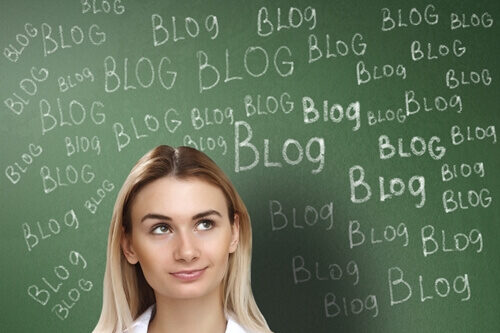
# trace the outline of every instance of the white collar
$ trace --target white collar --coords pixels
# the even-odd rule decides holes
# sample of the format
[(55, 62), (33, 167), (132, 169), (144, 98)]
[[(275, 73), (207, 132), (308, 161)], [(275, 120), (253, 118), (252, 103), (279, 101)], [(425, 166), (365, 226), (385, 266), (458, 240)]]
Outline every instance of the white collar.
[[(151, 318), (153, 310), (155, 305), (153, 304), (136, 319), (133, 323), (130, 329), (125, 331), (124, 333), (147, 333), (148, 328)], [(246, 333), (242, 326), (239, 325), (231, 315), (227, 315), (227, 324), (226, 328), (225, 333)]]

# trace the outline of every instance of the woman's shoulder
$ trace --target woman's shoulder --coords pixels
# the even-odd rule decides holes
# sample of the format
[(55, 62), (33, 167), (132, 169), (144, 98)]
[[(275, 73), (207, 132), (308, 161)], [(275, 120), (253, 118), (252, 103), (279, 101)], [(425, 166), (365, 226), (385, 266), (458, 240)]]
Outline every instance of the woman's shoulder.
[[(147, 333), (149, 325), (154, 309), (155, 305), (152, 305), (146, 310), (138, 317), (134, 321), (129, 329), (122, 333)], [(248, 331), (243, 328), (237, 321), (233, 315), (227, 315), (227, 324), (225, 333), (248, 333)]]
[(227, 325), (225, 333), (247, 333), (247, 331), (237, 322), (233, 316), (229, 315), (227, 317)]
[(123, 333), (147, 333), (148, 328), (154, 308), (154, 305), (152, 305), (147, 309), (138, 317), (134, 321), (129, 329), (124, 331)]

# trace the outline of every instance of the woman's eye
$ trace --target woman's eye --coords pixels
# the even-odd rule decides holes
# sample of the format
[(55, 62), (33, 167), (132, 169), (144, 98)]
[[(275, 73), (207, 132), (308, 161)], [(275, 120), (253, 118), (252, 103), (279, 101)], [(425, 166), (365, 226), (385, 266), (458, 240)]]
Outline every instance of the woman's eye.
[(197, 228), (199, 230), (208, 230), (213, 228), (214, 224), (215, 223), (211, 220), (204, 219), (206, 220), (202, 220), (198, 223)]
[(153, 228), (152, 233), (155, 234), (164, 234), (169, 232), (170, 230), (169, 226), (164, 224), (162, 225), (158, 225)]

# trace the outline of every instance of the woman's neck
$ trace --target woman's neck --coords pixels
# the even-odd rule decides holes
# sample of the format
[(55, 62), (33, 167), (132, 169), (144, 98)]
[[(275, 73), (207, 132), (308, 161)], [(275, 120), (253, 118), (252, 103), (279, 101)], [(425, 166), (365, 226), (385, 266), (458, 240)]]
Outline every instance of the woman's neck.
[(172, 332), (179, 333), (204, 332), (211, 333), (224, 333), (226, 328), (226, 319), (223, 310), (222, 300), (217, 292), (202, 298), (183, 300), (165, 298), (156, 294), (156, 313), (149, 326), (148, 333), (168, 333)]

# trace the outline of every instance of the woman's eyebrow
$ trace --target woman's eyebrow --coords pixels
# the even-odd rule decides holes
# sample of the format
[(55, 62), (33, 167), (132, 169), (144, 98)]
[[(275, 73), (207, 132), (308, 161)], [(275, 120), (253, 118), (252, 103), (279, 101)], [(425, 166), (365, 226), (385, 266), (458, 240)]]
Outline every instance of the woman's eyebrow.
[(171, 221), (173, 220), (169, 217), (164, 215), (158, 214), (151, 213), (147, 214), (142, 218), (140, 222), (142, 223), (145, 220), (150, 218), (153, 219), (166, 220)]
[[(217, 215), (222, 218), (222, 216), (218, 211), (211, 209), (197, 214), (192, 217), (192, 220), (196, 220), (210, 215)], [(145, 220), (150, 218), (153, 219), (172, 221), (171, 217), (159, 214), (150, 213), (146, 215), (141, 219), (141, 223)]]
[(210, 215), (217, 215), (222, 218), (222, 216), (218, 211), (211, 209), (197, 214), (192, 217), (193, 220), (199, 219)]

